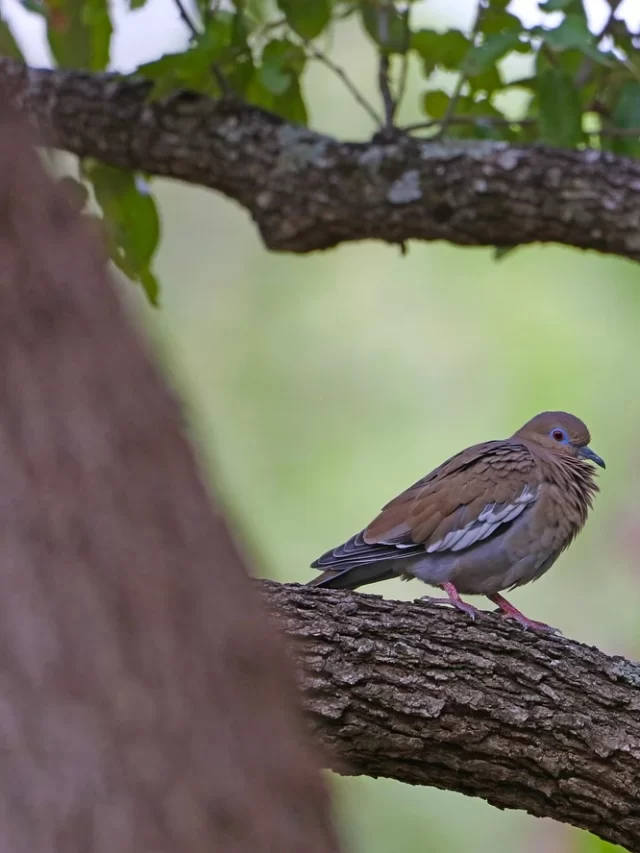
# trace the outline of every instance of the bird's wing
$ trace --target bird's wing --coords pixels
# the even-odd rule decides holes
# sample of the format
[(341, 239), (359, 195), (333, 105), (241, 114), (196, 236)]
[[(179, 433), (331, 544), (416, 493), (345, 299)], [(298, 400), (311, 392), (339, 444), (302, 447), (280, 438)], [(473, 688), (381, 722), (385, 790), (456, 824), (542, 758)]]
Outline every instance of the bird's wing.
[(448, 460), (386, 505), (369, 526), (346, 542), (323, 555), (311, 565), (320, 568), (332, 567), (338, 568), (415, 555), (419, 552), (457, 552), (469, 548), (510, 524), (537, 498), (541, 481), (540, 468), (526, 445), (511, 441), (494, 441), (471, 447)]

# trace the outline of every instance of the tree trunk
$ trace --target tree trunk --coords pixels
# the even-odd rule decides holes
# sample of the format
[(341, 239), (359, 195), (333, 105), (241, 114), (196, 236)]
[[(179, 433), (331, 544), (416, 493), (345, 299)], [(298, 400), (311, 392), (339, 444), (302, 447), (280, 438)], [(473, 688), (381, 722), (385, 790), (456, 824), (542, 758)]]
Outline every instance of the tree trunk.
[(0, 552), (0, 662), (2, 685), (0, 696), (0, 849), (11, 853), (52, 851), (110, 853), (240, 853), (336, 850), (326, 794), (304, 728), (292, 678), (278, 634), (263, 611), (220, 514), (215, 515), (180, 426), (180, 414), (129, 327), (105, 270), (104, 257), (41, 169), (24, 128), (5, 115), (0, 140), (0, 480), (2, 484)]

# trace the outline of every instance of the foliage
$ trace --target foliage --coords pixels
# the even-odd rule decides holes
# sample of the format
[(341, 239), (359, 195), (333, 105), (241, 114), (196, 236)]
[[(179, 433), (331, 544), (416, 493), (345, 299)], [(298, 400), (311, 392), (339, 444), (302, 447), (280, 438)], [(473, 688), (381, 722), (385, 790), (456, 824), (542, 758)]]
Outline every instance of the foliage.
[[(538, 5), (545, 14), (545, 24), (528, 27), (509, 10), (509, 0), (478, 0), (475, 21), (469, 33), (454, 28), (440, 32), (416, 24), (415, 0), (278, 0), (268, 8), (262, 0), (236, 0), (222, 5), (218, 0), (195, 0), (195, 6), (187, 7), (184, 0), (174, 0), (190, 38), (184, 51), (162, 56), (135, 71), (153, 81), (149, 97), (161, 98), (178, 89), (191, 89), (213, 97), (233, 95), (301, 124), (308, 123), (303, 74), (310, 62), (322, 62), (345, 80), (347, 75), (327, 56), (328, 43), (337, 25), (346, 19), (363, 31), (380, 60), (380, 108), (359, 97), (380, 131), (395, 132), (396, 107), (405, 96), (408, 61), (416, 59), (425, 80), (420, 104), (425, 120), (403, 130), (442, 138), (505, 140), (512, 143), (541, 143), (564, 147), (591, 146), (630, 156), (640, 156), (640, 36), (615, 16), (621, 0), (610, 0), (607, 21), (600, 33), (591, 33), (582, 0), (540, 0)], [(149, 266), (157, 239), (158, 219), (152, 196), (132, 175), (127, 178), (113, 169), (110, 174), (95, 165), (82, 171), (82, 178), (92, 184), (112, 236), (112, 258), (125, 272), (145, 284), (150, 295), (156, 286)], [(51, 51), (59, 67), (101, 70), (108, 66), (112, 29), (108, 0), (21, 0), (26, 9), (45, 17)], [(516, 79), (507, 74), (504, 59), (518, 53), (529, 60), (530, 72)], [(0, 20), (0, 52), (16, 56), (17, 48), (7, 24)], [(523, 106), (517, 116), (506, 112), (504, 94), (520, 92)], [(129, 0), (132, 11), (145, 5), (146, 0)], [(449, 89), (442, 86), (443, 71), (453, 78)], [(113, 192), (105, 193), (105, 184), (113, 180)]]

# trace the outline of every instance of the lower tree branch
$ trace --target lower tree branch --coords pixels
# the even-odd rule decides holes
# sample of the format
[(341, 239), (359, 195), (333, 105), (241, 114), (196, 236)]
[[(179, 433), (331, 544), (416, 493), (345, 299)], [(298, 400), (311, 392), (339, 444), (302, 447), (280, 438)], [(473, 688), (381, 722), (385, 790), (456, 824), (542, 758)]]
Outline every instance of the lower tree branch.
[(340, 773), (387, 777), (413, 784), (429, 785), (483, 798), (499, 808), (512, 808), (575, 825), (633, 851), (640, 851), (640, 665), (564, 638), (530, 634), (491, 613), (473, 623), (462, 614), (431, 605), (384, 600), (376, 596), (262, 582), (264, 595), (292, 640), (302, 666), (300, 677), (311, 722), (332, 756), (328, 762)]
[(110, 164), (211, 187), (236, 200), (252, 214), (268, 249), (301, 253), (333, 247), (343, 242), (372, 239), (401, 244), (408, 239), (445, 240), (459, 245), (504, 247), (537, 242), (555, 242), (640, 260), (640, 162), (601, 152), (516, 147), (497, 142), (445, 143), (406, 137), (362, 143), (343, 142), (281, 120), (261, 110), (227, 99), (218, 102), (194, 93), (183, 92), (163, 101), (148, 102), (151, 84), (111, 75), (29, 69), (15, 60), (0, 57), (0, 83), (15, 106), (28, 114), (57, 147), (81, 156), (92, 156)]

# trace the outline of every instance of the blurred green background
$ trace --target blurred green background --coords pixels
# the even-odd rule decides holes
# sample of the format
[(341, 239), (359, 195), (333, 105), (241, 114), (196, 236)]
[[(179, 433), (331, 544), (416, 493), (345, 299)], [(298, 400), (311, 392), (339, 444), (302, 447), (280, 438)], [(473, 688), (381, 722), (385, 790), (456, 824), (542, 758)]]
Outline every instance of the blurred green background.
[[(459, 449), (476, 442), (507, 436), (539, 410), (560, 408), (575, 412), (592, 428), (593, 446), (607, 461), (593, 515), (584, 533), (542, 582), (515, 592), (512, 601), (532, 617), (560, 627), (567, 636), (631, 657), (638, 657), (637, 608), (640, 577), (634, 554), (640, 541), (638, 429), (640, 414), (637, 373), (640, 362), (640, 265), (557, 247), (523, 248), (497, 263), (490, 251), (411, 243), (406, 258), (395, 248), (373, 243), (348, 246), (303, 258), (266, 253), (247, 214), (229, 201), (201, 189), (160, 181), (154, 184), (162, 210), (163, 238), (157, 269), (162, 284), (161, 310), (151, 310), (128, 283), (123, 289), (185, 407), (205, 467), (217, 483), (257, 574), (285, 581), (305, 581), (314, 576), (308, 562), (368, 523), (383, 503)], [(341, 829), (352, 853), (529, 851), (593, 853), (616, 849), (580, 832), (448, 792), (405, 786), (390, 781), (331, 777)], [(340, 82), (323, 67), (312, 67), (305, 77), (313, 127), (350, 139), (367, 138), (373, 128)], [(374, 54), (352, 29), (339, 32), (330, 54), (373, 99)], [(469, 3), (423, 4), (424, 26), (466, 25)], [(398, 581), (369, 588), (388, 597), (414, 598), (428, 590)], [(401, 119), (418, 120), (418, 75), (413, 75)], [(185, 37), (175, 17), (163, 40), (177, 42)], [(121, 41), (119, 67), (138, 64), (140, 51), (132, 59)], [(143, 48), (147, 56), (159, 53), (149, 30)], [(34, 57), (37, 33), (26, 50)]]

